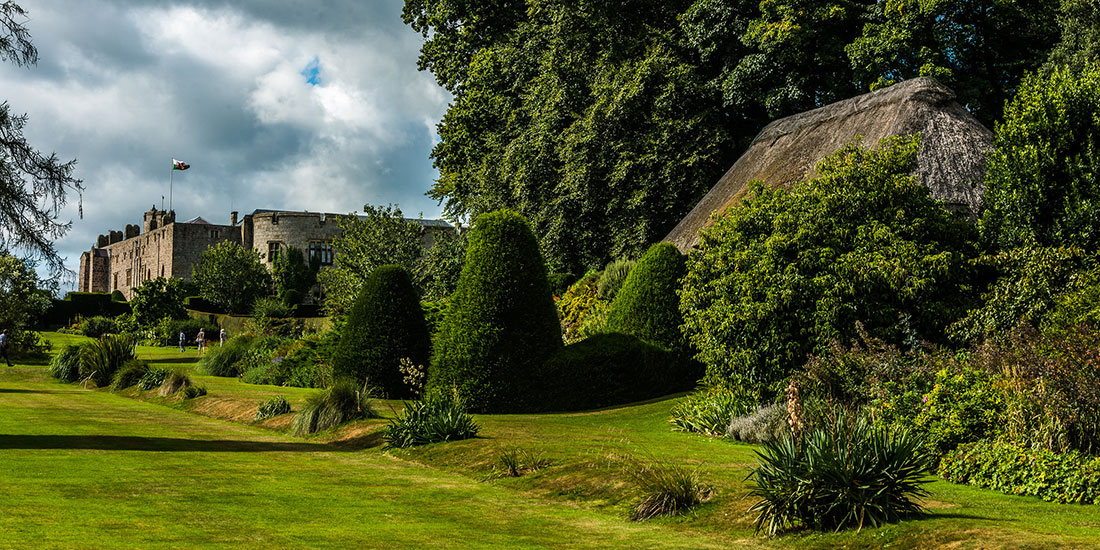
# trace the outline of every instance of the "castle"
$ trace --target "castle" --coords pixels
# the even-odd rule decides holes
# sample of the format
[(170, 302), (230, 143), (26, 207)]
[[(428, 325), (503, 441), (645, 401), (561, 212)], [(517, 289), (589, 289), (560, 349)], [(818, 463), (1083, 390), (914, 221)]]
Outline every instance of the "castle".
[[(117, 290), (129, 299), (134, 296), (133, 290), (145, 281), (159, 277), (190, 279), (192, 269), (207, 248), (222, 241), (232, 241), (257, 251), (270, 267), (280, 250), (290, 247), (301, 249), (308, 260), (317, 260), (322, 267), (332, 265), (334, 257), (332, 240), (341, 234), (340, 219), (350, 214), (257, 210), (238, 219), (238, 211), (231, 212), (229, 225), (213, 224), (200, 217), (181, 222), (175, 221), (175, 211), (158, 210), (155, 206), (144, 213), (142, 226), (128, 225), (121, 231), (111, 231), (106, 235), (99, 235), (94, 247), (81, 254), (78, 276), (80, 292), (111, 292)], [(430, 248), (439, 232), (452, 232), (456, 229), (444, 220), (409, 219), (421, 226), (421, 243)]]

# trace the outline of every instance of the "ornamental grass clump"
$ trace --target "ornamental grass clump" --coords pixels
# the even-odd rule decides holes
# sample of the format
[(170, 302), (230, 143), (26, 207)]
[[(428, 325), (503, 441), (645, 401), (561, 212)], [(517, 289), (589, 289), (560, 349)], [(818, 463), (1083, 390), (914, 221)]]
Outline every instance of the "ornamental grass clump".
[(496, 479), (508, 477), (520, 477), (528, 473), (536, 472), (551, 465), (552, 461), (540, 451), (533, 451), (516, 446), (509, 446), (500, 450), (497, 457), (497, 463), (488, 479)]
[(674, 463), (659, 460), (651, 456), (646, 460), (630, 457), (622, 459), (624, 472), (642, 494), (641, 498), (633, 507), (629, 518), (633, 521), (641, 521), (660, 516), (675, 514), (708, 500), (713, 492), (712, 488), (701, 481), (698, 469), (689, 469)]
[(222, 345), (209, 347), (199, 362), (199, 367), (209, 375), (223, 377), (235, 377), (242, 373), (241, 362), (247, 355), (255, 337), (248, 335), (242, 335), (230, 339)]
[(149, 365), (144, 361), (135, 359), (127, 362), (119, 369), (114, 378), (112, 389), (117, 391), (137, 385), (140, 381), (149, 371)]
[(165, 397), (176, 393), (192, 385), (192, 382), (188, 376), (181, 371), (170, 371), (164, 378), (159, 391), (160, 396)]
[(161, 386), (170, 373), (168, 370), (160, 368), (150, 368), (140, 379), (137, 384), (140, 390), (145, 391), (152, 390)]
[(69, 344), (65, 346), (53, 359), (50, 364), (49, 373), (51, 376), (63, 382), (76, 382), (79, 378), (79, 373), (85, 346)]
[(89, 379), (99, 387), (106, 387), (111, 384), (118, 369), (127, 362), (136, 358), (135, 353), (135, 339), (122, 335), (105, 337), (91, 342), (84, 348), (79, 371), (81, 379)]
[(291, 412), (291, 408), (284, 396), (276, 396), (266, 400), (259, 405), (254, 420), (260, 421)]
[(436, 394), (419, 401), (406, 402), (403, 412), (398, 418), (391, 420), (383, 435), (387, 448), (404, 448), (432, 443), (466, 439), (475, 437), (480, 429), (458, 400), (441, 394)]
[(681, 400), (672, 410), (669, 421), (677, 431), (693, 432), (718, 437), (725, 435), (731, 421), (735, 418), (753, 412), (754, 404), (752, 397), (724, 386), (717, 386), (698, 391)]
[(750, 494), (761, 499), (749, 509), (757, 513), (756, 530), (772, 535), (799, 525), (816, 530), (838, 531), (845, 528), (881, 525), (921, 511), (921, 507), (914, 499), (929, 495), (921, 486), (933, 468), (933, 461), (927, 453), (923, 439), (906, 429), (890, 429), (872, 424), (864, 418), (839, 414), (832, 422), (809, 429), (801, 438), (786, 436), (764, 444), (763, 450), (757, 451), (758, 465), (751, 468), (749, 479), (754, 485)]
[(369, 392), (361, 391), (354, 382), (342, 379), (328, 389), (309, 397), (298, 414), (292, 419), (291, 430), (296, 435), (310, 434), (334, 428), (348, 422), (364, 418), (374, 418), (378, 416), (371, 405)]

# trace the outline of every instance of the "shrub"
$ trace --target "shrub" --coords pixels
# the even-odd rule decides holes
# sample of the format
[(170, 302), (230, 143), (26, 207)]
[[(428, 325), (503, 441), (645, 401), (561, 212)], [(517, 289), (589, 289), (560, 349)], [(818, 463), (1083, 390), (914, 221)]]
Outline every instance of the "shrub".
[(573, 273), (550, 273), (548, 276), (548, 283), (552, 296), (559, 296), (565, 292), (578, 280), (578, 276)]
[(127, 302), (126, 298), (122, 292), (118, 290), (114, 290), (111, 294), (111, 300), (114, 302), (123, 302), (121, 303)]
[(264, 401), (258, 407), (254, 420), (259, 421), (291, 412), (291, 408), (284, 396), (275, 396)]
[(694, 432), (712, 436), (723, 436), (733, 418), (740, 417), (754, 410), (754, 401), (750, 395), (722, 386), (717, 386), (698, 391), (684, 398), (672, 409), (670, 422), (676, 430)]
[(788, 422), (788, 411), (785, 403), (781, 404), (771, 404), (758, 407), (753, 413), (733, 418), (730, 422), (725, 432), (726, 437), (750, 444), (761, 444), (777, 440), (785, 436), (789, 436), (791, 432)]
[(466, 439), (475, 437), (480, 429), (457, 399), (446, 397), (439, 393), (430, 395), (422, 400), (406, 402), (403, 413), (398, 417), (390, 421), (383, 434), (387, 448), (404, 448), (432, 443)]
[(751, 468), (750, 479), (753, 484), (750, 495), (761, 499), (749, 509), (757, 513), (756, 529), (771, 535), (800, 523), (817, 530), (836, 530), (853, 527), (859, 529), (868, 524), (876, 527), (922, 510), (914, 499), (928, 494), (921, 486), (932, 467), (920, 437), (907, 430), (892, 430), (874, 425), (862, 418), (852, 419), (840, 414), (833, 425), (815, 427), (800, 441), (788, 436), (764, 444), (758, 455), (758, 464)]
[(112, 387), (115, 390), (121, 390), (138, 384), (145, 375), (149, 372), (149, 365), (144, 361), (134, 359), (124, 363), (115, 375)]
[(629, 273), (608, 312), (606, 330), (631, 335), (672, 350), (684, 350), (686, 346), (680, 328), (684, 320), (680, 312), (678, 292), (685, 269), (685, 258), (672, 243), (659, 243), (650, 247)]
[(564, 342), (568, 344), (577, 342), (599, 332), (603, 327), (609, 302), (599, 300), (596, 285), (599, 275), (598, 271), (589, 271), (565, 291), (556, 302), (559, 314), (562, 334)]
[(344, 423), (363, 418), (373, 418), (378, 416), (371, 406), (369, 395), (350, 381), (342, 380), (337, 382), (330, 388), (309, 397), (298, 414), (292, 420), (291, 429), (295, 435), (310, 434), (334, 428)]
[(445, 315), (446, 309), (448, 302), (444, 301), (437, 301), (433, 302), (425, 301), (421, 301), (421, 309), (430, 334), (435, 334), (438, 330)]
[(632, 268), (635, 266), (636, 261), (625, 259), (619, 259), (609, 263), (600, 274), (597, 281), (598, 299), (609, 302), (613, 300), (623, 285)]
[(80, 369), (85, 351), (83, 345), (70, 344), (61, 349), (58, 353), (52, 360), (50, 365), (49, 374), (55, 378), (63, 382), (76, 382), (80, 377)]
[(168, 373), (164, 378), (160, 388), (159, 394), (164, 397), (174, 394), (192, 385), (191, 378), (181, 371), (176, 370)]
[(499, 451), (497, 457), (497, 463), (494, 467), (494, 473), (490, 475), (489, 479), (508, 477), (520, 477), (528, 473), (536, 472), (547, 467), (552, 464), (551, 460), (545, 457), (543, 453), (531, 451), (517, 446), (509, 446)]
[(713, 489), (701, 482), (698, 468), (690, 470), (682, 466), (650, 457), (644, 461), (631, 456), (624, 460), (623, 471), (634, 484), (643, 496), (634, 506), (630, 516), (631, 521), (641, 521), (664, 515), (672, 515), (709, 499)]
[(199, 360), (198, 365), (203, 371), (212, 376), (233, 377), (241, 375), (240, 364), (249, 351), (255, 338), (250, 335), (242, 335), (228, 339), (222, 346), (211, 346)]
[(681, 294), (686, 336), (699, 351), (698, 358), (707, 365), (707, 384), (727, 384), (746, 388), (763, 399), (780, 393), (784, 380), (812, 354), (825, 352), (832, 341), (849, 341), (857, 336), (856, 321), (863, 321), (869, 334), (898, 345), (912, 331), (921, 339), (937, 342), (943, 338), (943, 328), (966, 310), (965, 291), (971, 280), (967, 259), (974, 256), (973, 228), (930, 197), (929, 191), (910, 176), (921, 141), (913, 136), (887, 138), (874, 150), (852, 144), (825, 158), (817, 167), (819, 177), (796, 183), (791, 190), (769, 189), (753, 182), (748, 196), (701, 234), (700, 248), (690, 256)]
[(302, 387), (323, 387), (332, 381), (331, 369), (322, 356), (323, 347), (321, 338), (309, 337), (295, 340), (275, 338), (258, 339), (240, 363), (242, 368), (248, 368), (243, 373), (242, 379), (247, 383)]
[(80, 329), (83, 335), (93, 338), (98, 338), (104, 335), (116, 333), (118, 332), (115, 321), (111, 318), (100, 316), (96, 316), (83, 319)]
[(256, 299), (252, 306), (251, 317), (248, 327), (250, 331), (261, 334), (277, 335), (287, 337), (294, 337), (300, 335), (302, 331), (302, 326), (299, 320), (295, 318), (295, 307), (286, 305), (283, 299), (275, 296), (266, 296)]
[(86, 347), (82, 359), (80, 369), (80, 375), (81, 379), (90, 378), (99, 387), (107, 387), (111, 384), (118, 369), (125, 363), (136, 358), (134, 352), (135, 342), (131, 337), (116, 335), (92, 341)]
[(984, 371), (962, 365), (945, 367), (936, 373), (932, 389), (924, 397), (922, 410), (913, 420), (914, 427), (924, 433), (924, 438), (930, 450), (939, 456), (962, 443), (982, 439), (993, 434), (1001, 422), (1001, 413), (1004, 408), (1004, 396), (995, 386), (993, 377)]
[(183, 387), (181, 392), (184, 399), (193, 399), (200, 396), (204, 396), (208, 393), (204, 386), (197, 386), (191, 385)]
[(394, 265), (380, 266), (367, 277), (343, 328), (334, 358), (333, 369), (335, 376), (350, 378), (360, 383), (367, 381), (381, 389), (385, 395), (398, 398), (411, 396), (399, 368), (400, 360), (407, 358), (417, 365), (429, 365), (431, 349), (431, 338), (410, 273), (405, 268)]
[(524, 411), (530, 379), (546, 359), (562, 347), (560, 328), (546, 277), (546, 268), (528, 223), (519, 215), (507, 209), (479, 216), (470, 232), (466, 262), (436, 342), (429, 377), (429, 387), (445, 391), (455, 388), (472, 410), (487, 412)]
[(1000, 491), (1009, 494), (1036, 496), (1048, 501), (1083, 504), (1100, 504), (1100, 457), (1089, 456), (1073, 451), (1066, 453), (1057, 453), (1043, 449), (1032, 449), (1001, 441), (984, 440), (979, 442), (963, 445), (947, 454), (940, 462), (939, 473), (948, 481), (968, 484)]
[(536, 383), (530, 391), (528, 411), (568, 411), (590, 409), (622, 404), (651, 398), (691, 389), (702, 374), (702, 368), (693, 361), (632, 336), (621, 334), (600, 334), (566, 346), (547, 361), (534, 378)]
[(160, 368), (150, 368), (141, 378), (137, 384), (139, 388), (144, 391), (152, 390), (161, 386), (170, 373), (168, 370)]

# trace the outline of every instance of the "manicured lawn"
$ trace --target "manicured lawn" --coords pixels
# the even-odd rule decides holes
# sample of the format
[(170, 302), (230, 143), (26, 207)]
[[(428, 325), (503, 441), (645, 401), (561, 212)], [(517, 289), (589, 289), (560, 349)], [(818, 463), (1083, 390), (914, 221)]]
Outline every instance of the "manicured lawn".
[[(284, 395), (295, 405), (315, 390), (248, 385), (236, 380), (194, 375), (210, 394), (187, 403), (128, 390), (123, 396), (53, 382), (39, 365), (0, 370), (0, 536), (0, 547), (387, 547), (700, 548), (715, 547), (812, 548), (1099, 548), (1100, 506), (1059, 505), (936, 481), (930, 485), (929, 516), (859, 533), (821, 534), (792, 533), (776, 539), (753, 537), (745, 477), (754, 447), (671, 431), (665, 421), (674, 399), (579, 414), (478, 416), (482, 438), (403, 451), (382, 452), (377, 434), (384, 421), (366, 421), (310, 438), (291, 438), (277, 431), (287, 417), (252, 426), (249, 417), (257, 403), (270, 395)], [(704, 480), (716, 488), (715, 496), (691, 514), (639, 524), (624, 520), (636, 495), (623, 474), (621, 456), (653, 458), (701, 468)], [(486, 481), (501, 450), (512, 445), (542, 453), (554, 461), (550, 467), (524, 477)], [(195, 350), (141, 347), (138, 354), (169, 368), (194, 368)], [(384, 403), (379, 410), (390, 417), (400, 403)]]

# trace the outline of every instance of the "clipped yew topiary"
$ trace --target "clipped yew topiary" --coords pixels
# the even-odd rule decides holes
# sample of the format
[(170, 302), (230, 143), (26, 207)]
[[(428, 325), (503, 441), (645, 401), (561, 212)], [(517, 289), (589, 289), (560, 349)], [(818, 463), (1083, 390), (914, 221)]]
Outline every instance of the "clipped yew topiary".
[(401, 359), (409, 358), (414, 365), (427, 366), (430, 359), (431, 339), (411, 274), (406, 268), (395, 265), (386, 265), (377, 268), (370, 273), (350, 311), (339, 341), (333, 361), (334, 377), (349, 378), (361, 384), (366, 380), (383, 391), (387, 396), (395, 398), (411, 397), (410, 389), (404, 382), (399, 367)]
[(429, 388), (444, 392), (456, 391), (470, 410), (476, 412), (513, 412), (525, 410), (530, 406), (534, 390), (532, 381), (545, 360), (562, 347), (559, 323), (548, 284), (546, 270), (534, 235), (525, 219), (515, 212), (502, 210), (478, 216), (470, 233), (466, 258), (458, 284), (437, 337), (429, 380)]
[(630, 271), (613, 301), (608, 315), (606, 327), (608, 331), (631, 335), (671, 350), (684, 350), (686, 346), (679, 327), (683, 322), (677, 292), (681, 278), (686, 274), (685, 259), (675, 246), (669, 243), (659, 243), (651, 246), (648, 250)]

